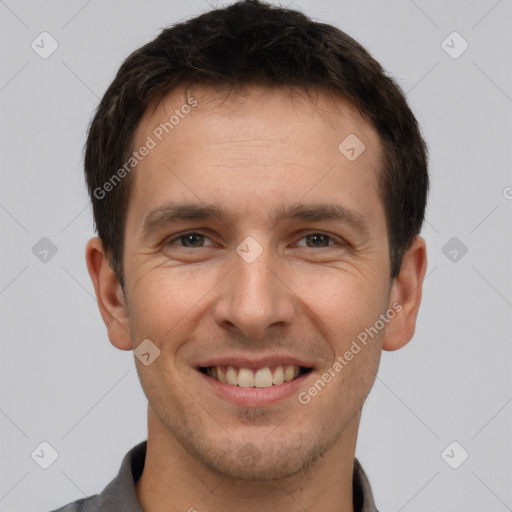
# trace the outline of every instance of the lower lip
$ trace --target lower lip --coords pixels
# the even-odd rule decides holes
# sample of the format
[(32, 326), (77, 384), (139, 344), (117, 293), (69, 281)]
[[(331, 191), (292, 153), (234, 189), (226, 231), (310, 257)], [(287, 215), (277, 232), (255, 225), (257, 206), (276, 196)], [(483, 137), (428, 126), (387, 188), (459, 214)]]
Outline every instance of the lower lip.
[(251, 406), (255, 407), (269, 405), (284, 399), (292, 395), (297, 396), (301, 389), (306, 389), (305, 382), (314, 372), (311, 371), (306, 374), (304, 374), (293, 380), (279, 385), (275, 385), (265, 388), (248, 388), (222, 383), (216, 379), (202, 373), (198, 372), (208, 385), (212, 387), (213, 391), (222, 398), (230, 401), (239, 406)]

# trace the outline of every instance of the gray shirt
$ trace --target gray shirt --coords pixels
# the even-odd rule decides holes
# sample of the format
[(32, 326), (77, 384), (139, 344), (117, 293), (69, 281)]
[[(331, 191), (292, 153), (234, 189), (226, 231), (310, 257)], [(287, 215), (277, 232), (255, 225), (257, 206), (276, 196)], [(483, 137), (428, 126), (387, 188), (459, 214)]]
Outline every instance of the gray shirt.
[[(144, 466), (147, 445), (147, 441), (144, 441), (134, 447), (125, 455), (118, 474), (104, 489), (101, 493), (96, 495), (73, 502), (51, 512), (143, 512), (135, 493), (135, 483), (141, 476)], [(354, 512), (378, 512), (374, 502), (370, 484), (359, 462), (356, 458), (354, 462), (353, 485)]]

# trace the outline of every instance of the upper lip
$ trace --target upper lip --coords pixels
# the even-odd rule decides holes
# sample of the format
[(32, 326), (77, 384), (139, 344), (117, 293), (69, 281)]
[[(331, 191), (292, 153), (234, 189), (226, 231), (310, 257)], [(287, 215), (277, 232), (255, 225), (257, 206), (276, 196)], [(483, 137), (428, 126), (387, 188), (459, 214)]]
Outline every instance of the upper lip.
[(252, 368), (254, 369), (280, 365), (285, 366), (298, 366), (308, 368), (315, 368), (312, 363), (294, 356), (282, 354), (284, 355), (271, 355), (257, 358), (246, 356), (218, 356), (206, 359), (198, 363), (198, 368), (222, 366), (228, 366), (248, 368)]

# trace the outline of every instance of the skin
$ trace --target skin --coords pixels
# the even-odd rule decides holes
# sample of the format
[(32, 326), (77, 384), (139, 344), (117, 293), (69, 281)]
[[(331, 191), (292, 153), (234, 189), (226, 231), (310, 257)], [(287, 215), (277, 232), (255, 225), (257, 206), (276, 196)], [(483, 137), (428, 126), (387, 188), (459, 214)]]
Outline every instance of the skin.
[[(144, 471), (135, 488), (142, 509), (154, 511), (215, 510), (352, 511), (352, 475), (361, 408), (374, 382), (382, 350), (398, 350), (410, 340), (414, 332), (426, 267), (425, 241), (418, 235), (405, 256), (399, 276), (391, 281), (385, 214), (375, 178), (383, 150), (377, 133), (346, 100), (318, 91), (310, 95), (281, 89), (253, 89), (243, 94), (226, 95), (197, 86), (192, 93), (199, 103), (137, 166), (127, 215), (124, 254), (125, 287), (124, 294), (97, 237), (90, 240), (86, 249), (86, 260), (111, 344), (122, 350), (131, 350), (148, 338), (160, 349), (160, 355), (147, 367), (135, 358), (136, 367), (148, 402), (148, 448)], [(217, 395), (196, 368), (199, 361), (220, 355), (256, 356), (286, 353), (307, 360), (314, 367), (298, 391), (305, 391), (349, 349), (357, 335), (372, 325), (396, 302), (403, 308), (306, 406), (297, 401), (297, 392), (266, 406), (237, 405)], [(168, 201), (221, 204), (232, 215), (232, 219), (186, 220), (164, 225), (146, 237), (142, 226), (148, 213)], [(298, 203), (335, 203), (356, 212), (368, 226), (366, 235), (342, 221), (284, 219), (277, 222), (270, 216), (276, 207)], [(186, 102), (185, 90), (177, 89), (144, 115), (135, 134), (134, 147), (139, 148), (156, 127)], [(337, 148), (348, 134), (355, 134), (367, 147), (352, 163)], [(256, 260), (248, 264), (235, 250), (248, 235), (254, 238), (263, 250)], [(176, 236), (191, 231), (205, 236), (187, 240)], [(249, 462), (239, 454), (250, 445), (253, 456)]]

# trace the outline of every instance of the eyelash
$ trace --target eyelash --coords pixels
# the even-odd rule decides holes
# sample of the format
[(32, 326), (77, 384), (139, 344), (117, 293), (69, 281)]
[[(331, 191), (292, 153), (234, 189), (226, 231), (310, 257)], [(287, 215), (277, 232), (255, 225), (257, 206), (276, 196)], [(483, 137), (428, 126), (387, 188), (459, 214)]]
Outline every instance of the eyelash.
[[(343, 246), (347, 244), (343, 241), (337, 241), (333, 236), (326, 233), (320, 232), (311, 232), (301, 236), (300, 241), (310, 236), (319, 235), (327, 238), (334, 243), (332, 243), (325, 247), (319, 247), (317, 248), (326, 249), (337, 245), (339, 246)], [(191, 235), (198, 235), (204, 237), (205, 239), (209, 239), (209, 237), (203, 234), (196, 231), (191, 231), (189, 232), (182, 233), (165, 242), (165, 245), (170, 245), (174, 242), (181, 239)], [(185, 249), (191, 249), (187, 247), (181, 246), (179, 247)], [(196, 249), (201, 249), (206, 246), (203, 246)], [(307, 248), (316, 248), (314, 247), (306, 247)], [(209, 245), (205, 247), (210, 247)]]

